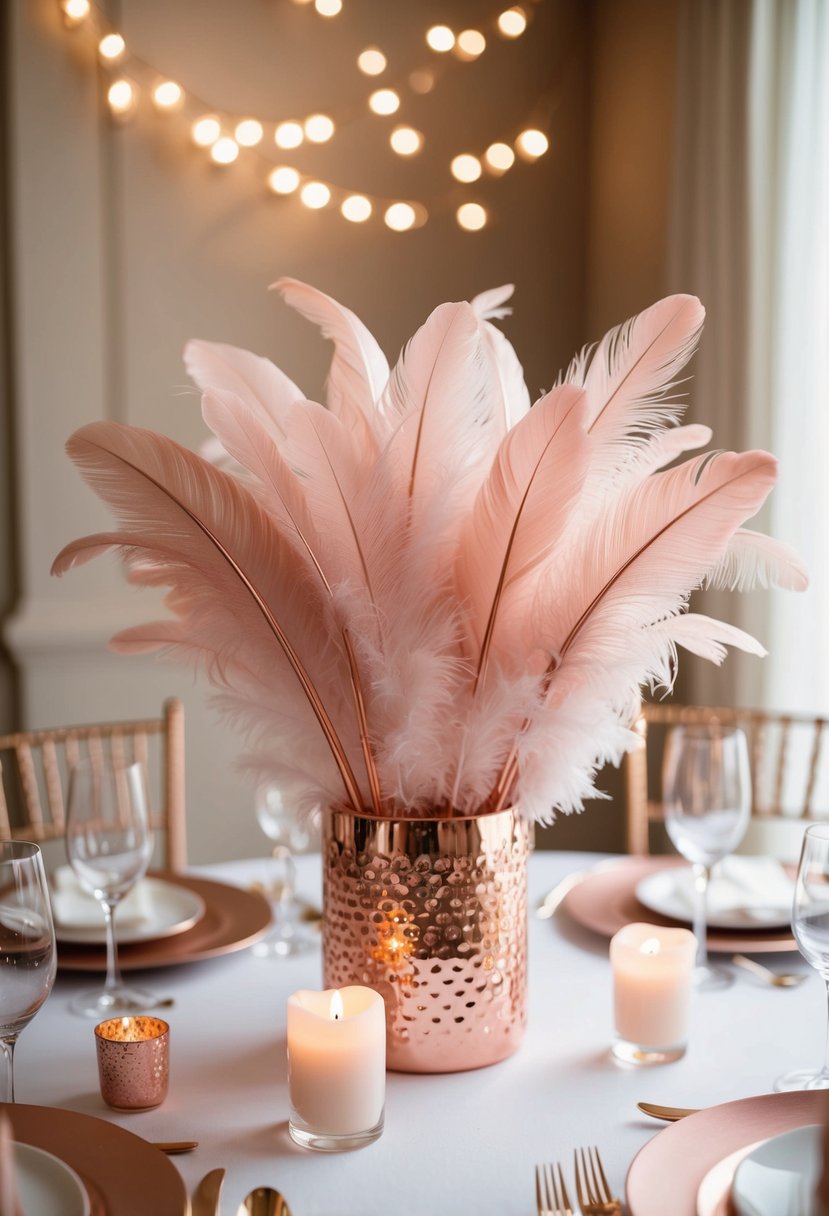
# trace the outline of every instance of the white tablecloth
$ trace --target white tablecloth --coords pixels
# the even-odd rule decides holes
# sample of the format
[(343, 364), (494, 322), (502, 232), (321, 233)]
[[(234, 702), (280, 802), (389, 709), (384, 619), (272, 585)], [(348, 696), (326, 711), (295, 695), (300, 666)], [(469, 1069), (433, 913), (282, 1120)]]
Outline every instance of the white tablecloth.
[[(287, 1133), (285, 1002), (292, 990), (322, 986), (319, 950), (287, 961), (256, 959), (248, 950), (209, 961), (135, 974), (145, 986), (176, 1001), (164, 1014), (171, 1026), (171, 1080), (168, 1100), (157, 1110), (129, 1115), (109, 1111), (99, 1096), (92, 1023), (68, 1012), (69, 997), (90, 983), (89, 975), (60, 975), (49, 1000), (20, 1038), (16, 1055), (17, 1101), (64, 1107), (109, 1119), (150, 1140), (197, 1139), (201, 1146), (190, 1155), (173, 1158), (190, 1191), (210, 1168), (226, 1167), (221, 1216), (235, 1216), (240, 1201), (253, 1186), (269, 1184), (282, 1190), (296, 1216), (525, 1216), (535, 1213), (533, 1166), (557, 1158), (570, 1170), (575, 1146), (598, 1143), (611, 1181), (620, 1193), (631, 1158), (661, 1126), (637, 1113), (637, 1099), (696, 1107), (770, 1091), (776, 1075), (797, 1065), (817, 1066), (822, 1056), (826, 1014), (822, 980), (813, 974), (798, 989), (771, 989), (740, 973), (731, 990), (696, 995), (687, 1057), (669, 1066), (634, 1069), (615, 1064), (607, 1053), (612, 1031), (611, 984), (606, 942), (571, 924), (563, 914), (542, 923), (531, 915), (538, 899), (567, 872), (595, 863), (598, 855), (538, 852), (530, 864), (530, 975), (527, 1035), (522, 1049), (508, 1061), (481, 1071), (441, 1076), (388, 1074), (385, 1133), (371, 1147), (345, 1154), (317, 1154), (294, 1147)], [(243, 885), (266, 874), (265, 860), (202, 867), (199, 874)], [(299, 889), (311, 899), (319, 899), (319, 858), (300, 858)], [(784, 955), (769, 961), (799, 967), (799, 956)]]

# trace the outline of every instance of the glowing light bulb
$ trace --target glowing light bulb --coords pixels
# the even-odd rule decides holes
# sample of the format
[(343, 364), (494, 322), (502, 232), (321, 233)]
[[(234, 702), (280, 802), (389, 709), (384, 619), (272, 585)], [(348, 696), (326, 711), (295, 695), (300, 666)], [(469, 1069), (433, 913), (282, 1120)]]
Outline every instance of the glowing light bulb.
[(453, 176), (460, 182), (469, 183), (476, 181), (481, 175), (482, 167), (479, 159), (471, 154), (461, 154), (453, 158), (450, 168)]
[(357, 62), (359, 69), (365, 74), (371, 76), (380, 75), (385, 69), (387, 65), (387, 60), (385, 55), (376, 47), (369, 47), (360, 53)]
[(90, 5), (89, 0), (62, 0), (61, 7), (65, 23), (70, 29), (80, 24), (89, 16), (90, 10)]
[(492, 172), (502, 173), (508, 170), (514, 164), (515, 154), (512, 148), (505, 143), (497, 142), (490, 145), (483, 154), (488, 167)]
[(205, 115), (194, 123), (191, 129), (191, 137), (196, 145), (202, 147), (209, 147), (221, 136), (221, 125), (218, 118), (213, 115)]
[(452, 50), (455, 44), (455, 36), (452, 30), (446, 25), (437, 25), (432, 27), (427, 31), (426, 38), (427, 43), (431, 49), (437, 53), (445, 53)]
[(385, 210), (384, 221), (388, 227), (395, 231), (405, 231), (412, 228), (417, 217), (414, 209), (410, 204), (399, 202), (391, 205)]
[(374, 113), (384, 116), (390, 115), (396, 112), (400, 104), (400, 100), (398, 95), (393, 89), (380, 89), (371, 94), (369, 101), (369, 106)]
[(314, 0), (316, 10), (321, 16), (328, 17), (332, 17), (338, 15), (342, 9), (342, 0)]
[(258, 120), (251, 118), (241, 120), (236, 126), (234, 133), (234, 137), (237, 143), (243, 147), (253, 147), (257, 145), (261, 142), (264, 133), (262, 124)]
[(162, 111), (171, 111), (175, 109), (182, 103), (184, 95), (180, 86), (172, 80), (165, 80), (158, 83), (154, 88), (152, 94), (152, 99), (155, 106)]
[(300, 192), (300, 196), (302, 201), (305, 206), (311, 209), (319, 209), (325, 207), (331, 199), (331, 192), (327, 185), (321, 182), (315, 181), (311, 181), (303, 185)]
[(517, 150), (525, 159), (532, 160), (536, 159), (542, 155), (548, 150), (549, 142), (545, 134), (538, 129), (527, 129), (520, 133), (515, 142)]
[(333, 136), (335, 128), (333, 120), (325, 114), (314, 114), (305, 119), (304, 128), (305, 138), (314, 143), (325, 143)]
[(409, 126), (399, 126), (394, 128), (390, 136), (390, 145), (397, 154), (403, 156), (411, 156), (420, 151), (424, 142), (424, 138), (421, 132)]
[(108, 89), (107, 98), (109, 105), (114, 116), (123, 118), (129, 115), (135, 107), (137, 100), (137, 96), (135, 88), (131, 82), (123, 77), (112, 83)]
[(211, 158), (216, 164), (223, 165), (227, 165), (232, 163), (238, 158), (239, 152), (239, 147), (236, 141), (232, 138), (228, 136), (223, 136), (214, 142), (210, 149), (210, 154)]
[(486, 40), (483, 34), (475, 29), (466, 29), (457, 36), (455, 51), (459, 58), (466, 60), (473, 60), (480, 56), (486, 48)]
[(284, 121), (279, 124), (276, 129), (274, 138), (276, 143), (280, 148), (287, 149), (298, 147), (302, 144), (304, 137), (303, 127), (297, 121)]
[(111, 33), (104, 36), (100, 41), (98, 47), (98, 51), (101, 58), (108, 63), (113, 63), (120, 59), (126, 49), (124, 38), (119, 34), (115, 33)]
[(433, 72), (428, 69), (417, 69), (410, 74), (408, 80), (409, 85), (413, 92), (423, 95), (428, 94), (434, 88), (435, 82), (435, 77)]
[(369, 199), (361, 195), (350, 195), (343, 200), (340, 210), (344, 218), (354, 223), (362, 223), (370, 218), (373, 208)]
[(300, 176), (297, 170), (289, 166), (276, 166), (268, 176), (268, 185), (273, 192), (282, 195), (291, 194), (298, 189), (300, 182)]
[(501, 13), (497, 20), (498, 29), (503, 36), (509, 38), (516, 38), (521, 36), (527, 28), (527, 15), (521, 7), (514, 7)]
[(465, 203), (457, 209), (456, 216), (459, 226), (468, 231), (477, 231), (485, 227), (488, 219), (487, 213), (484, 207), (477, 203)]

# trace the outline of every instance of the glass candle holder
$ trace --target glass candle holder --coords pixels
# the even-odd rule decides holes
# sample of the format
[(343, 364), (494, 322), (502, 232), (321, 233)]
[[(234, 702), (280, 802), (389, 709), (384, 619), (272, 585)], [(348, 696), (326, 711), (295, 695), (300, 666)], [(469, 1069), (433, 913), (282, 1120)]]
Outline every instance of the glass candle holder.
[(301, 990), (289, 997), (287, 1012), (288, 1071), (291, 1110), (288, 1130), (294, 1142), (304, 1147), (324, 1151), (340, 1151), (362, 1147), (381, 1136), (384, 1122), (386, 1029), (384, 1000), (375, 990), (358, 985), (320, 992)]
[(164, 1020), (147, 1016), (125, 1016), (107, 1020), (97, 1025), (95, 1031), (101, 1095), (106, 1103), (115, 1110), (132, 1111), (152, 1109), (163, 1102), (167, 1094), (169, 1075), (169, 1024)]
[(632, 923), (621, 929), (610, 942), (610, 959), (613, 971), (615, 1040), (612, 1050), (615, 1057), (627, 1063), (638, 1064), (666, 1063), (679, 1059), (686, 1051), (696, 940), (692, 932), (681, 928), (670, 928), (642, 923)]

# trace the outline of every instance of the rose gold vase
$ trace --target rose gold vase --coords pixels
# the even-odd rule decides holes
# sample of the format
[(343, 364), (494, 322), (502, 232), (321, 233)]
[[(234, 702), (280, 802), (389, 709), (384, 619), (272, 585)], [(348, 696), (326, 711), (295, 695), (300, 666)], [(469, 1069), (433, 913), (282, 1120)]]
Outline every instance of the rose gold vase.
[(323, 818), (324, 909), (323, 930), (324, 983), (327, 988), (365, 983), (383, 995), (386, 1007), (388, 1068), (411, 1072), (459, 1071), (490, 1065), (512, 1054), (522, 1042), (525, 1024), (527, 906), (526, 887), (530, 826), (511, 810), (477, 817), (452, 819), (384, 819), (331, 809)]

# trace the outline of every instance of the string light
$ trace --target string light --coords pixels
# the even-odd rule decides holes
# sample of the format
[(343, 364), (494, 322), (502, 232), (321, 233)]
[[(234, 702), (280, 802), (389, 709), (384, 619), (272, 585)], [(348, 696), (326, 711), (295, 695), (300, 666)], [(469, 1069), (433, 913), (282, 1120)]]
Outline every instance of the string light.
[(98, 48), (99, 55), (104, 62), (111, 63), (115, 63), (122, 57), (125, 51), (126, 47), (125, 41), (121, 35), (117, 33), (110, 33), (102, 37), (99, 43)]
[(369, 99), (369, 107), (376, 114), (383, 116), (387, 116), (396, 112), (400, 104), (400, 99), (398, 94), (394, 89), (385, 88), (376, 91), (372, 93)]
[(278, 124), (276, 128), (274, 137), (276, 145), (283, 149), (290, 149), (295, 148), (301, 145), (304, 139), (304, 133), (303, 128), (297, 121), (289, 120)]
[(388, 227), (395, 231), (406, 231), (414, 226), (417, 216), (414, 208), (409, 203), (400, 202), (389, 205), (384, 214), (384, 221)]
[(222, 136), (213, 143), (210, 149), (210, 154), (211, 158), (215, 163), (223, 166), (231, 164), (238, 158), (239, 152), (239, 146), (235, 140), (228, 136)]
[(470, 61), (479, 57), (486, 48), (486, 37), (477, 29), (467, 29), (458, 34), (454, 51), (459, 58), (466, 61)]
[(135, 88), (131, 82), (125, 78), (119, 78), (110, 85), (107, 94), (107, 99), (113, 115), (119, 118), (124, 118), (131, 114), (135, 107), (137, 98)]
[(477, 203), (471, 202), (463, 204), (457, 209), (456, 216), (459, 226), (463, 229), (469, 231), (478, 231), (486, 226), (488, 218), (485, 208)]
[(194, 143), (200, 147), (209, 147), (218, 140), (221, 134), (221, 125), (219, 119), (214, 115), (205, 115), (196, 121), (191, 128), (191, 136)]
[(163, 80), (156, 85), (152, 92), (152, 99), (155, 106), (162, 111), (171, 111), (180, 107), (183, 103), (184, 98), (183, 89), (173, 80)]
[(331, 197), (331, 191), (325, 183), (318, 181), (309, 181), (304, 184), (300, 191), (300, 198), (304, 205), (310, 209), (320, 209), (328, 205)]
[(386, 68), (387, 64), (387, 60), (384, 54), (376, 47), (368, 47), (359, 54), (357, 62), (359, 68), (365, 75), (374, 76), (380, 75)]
[(268, 176), (268, 185), (274, 193), (282, 195), (292, 194), (297, 190), (300, 184), (300, 176), (297, 170), (289, 166), (276, 166)]
[(453, 158), (450, 168), (453, 176), (460, 182), (469, 183), (476, 181), (481, 175), (482, 167), (479, 159), (471, 154), (460, 154)]
[(490, 171), (500, 174), (511, 168), (515, 160), (515, 153), (509, 145), (501, 142), (495, 142), (488, 147), (484, 154), (484, 158)]
[(525, 31), (527, 27), (527, 17), (525, 11), (519, 7), (514, 7), (501, 13), (497, 20), (497, 25), (500, 32), (504, 37), (512, 39), (520, 37)]
[(234, 132), (234, 137), (238, 145), (245, 147), (255, 147), (263, 140), (264, 130), (262, 125), (257, 119), (251, 118), (247, 118), (239, 122), (236, 126)]
[(373, 210), (371, 202), (365, 195), (348, 195), (342, 202), (340, 209), (344, 218), (353, 223), (363, 223), (369, 219)]
[(304, 134), (309, 141), (315, 143), (325, 143), (333, 136), (335, 128), (333, 120), (325, 114), (315, 114), (307, 118), (304, 124)]
[(409, 126), (397, 126), (391, 133), (389, 142), (392, 148), (398, 155), (406, 157), (414, 155), (420, 151), (424, 142), (424, 138), (421, 132)]
[(516, 149), (525, 159), (534, 160), (540, 157), (548, 150), (549, 142), (545, 134), (537, 129), (525, 129), (516, 139)]
[(67, 27), (72, 28), (82, 23), (90, 15), (90, 5), (89, 0), (62, 0), (60, 7)]
[(332, 17), (338, 15), (342, 9), (342, 0), (315, 0), (314, 6), (316, 10), (321, 16), (328, 17)]
[(429, 69), (417, 69), (410, 74), (408, 80), (409, 86), (413, 92), (423, 95), (428, 94), (434, 88), (435, 82), (435, 77), (433, 72)]
[(430, 28), (426, 34), (426, 41), (431, 50), (437, 53), (445, 53), (452, 50), (455, 44), (455, 36), (451, 28), (445, 25), (437, 25)]

